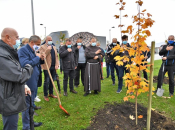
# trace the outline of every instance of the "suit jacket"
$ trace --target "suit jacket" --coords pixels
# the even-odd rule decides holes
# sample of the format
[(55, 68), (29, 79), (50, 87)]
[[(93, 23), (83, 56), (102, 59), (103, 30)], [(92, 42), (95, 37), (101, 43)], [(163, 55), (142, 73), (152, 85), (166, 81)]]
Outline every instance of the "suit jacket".
[(37, 87), (40, 73), (40, 65), (42, 62), (39, 57), (35, 55), (35, 53), (29, 45), (28, 43), (27, 45), (26, 45), (19, 49), (18, 54), (19, 60), (21, 67), (25, 67), (26, 64), (28, 64), (32, 66), (33, 68), (33, 72), (31, 77), (26, 83), (31, 90), (31, 91), (35, 91)]
[[(51, 51), (49, 50), (47, 50), (47, 44), (43, 44), (40, 48), (40, 50), (39, 50), (41, 54), (44, 53), (45, 53), (46, 57), (46, 59), (49, 69), (51, 67), (52, 59), (51, 55)], [(59, 66), (59, 62), (58, 57), (57, 50), (55, 46), (53, 46), (53, 48), (55, 52), (55, 66)], [(46, 64), (45, 64), (41, 65), (41, 66), (43, 70), (47, 70)]]

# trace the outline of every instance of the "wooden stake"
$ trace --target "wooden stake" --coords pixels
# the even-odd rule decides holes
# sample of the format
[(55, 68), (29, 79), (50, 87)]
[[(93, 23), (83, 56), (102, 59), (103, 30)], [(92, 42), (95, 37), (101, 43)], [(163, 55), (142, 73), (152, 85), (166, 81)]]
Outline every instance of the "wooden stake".
[(150, 62), (151, 60), (150, 65), (151, 65), (150, 68), (150, 77), (148, 78), (150, 78), (149, 82), (150, 80), (149, 85), (149, 93), (148, 102), (147, 117), (147, 130), (150, 130), (150, 125), (151, 115), (151, 111), (152, 103), (151, 105), (152, 101), (152, 94), (153, 80), (153, 65), (154, 67), (153, 63), (154, 65), (154, 60), (155, 46), (155, 42), (154, 40), (151, 44), (151, 58)]

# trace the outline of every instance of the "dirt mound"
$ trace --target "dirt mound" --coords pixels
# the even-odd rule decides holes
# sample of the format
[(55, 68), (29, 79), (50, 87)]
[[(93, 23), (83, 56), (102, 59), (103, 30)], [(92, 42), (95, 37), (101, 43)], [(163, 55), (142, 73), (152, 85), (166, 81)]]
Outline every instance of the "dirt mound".
[[(113, 105), (111, 104), (107, 104), (104, 109), (102, 109), (98, 111), (96, 116), (92, 119), (91, 124), (92, 125), (85, 130), (142, 130), (146, 129), (147, 112), (147, 108), (143, 107), (143, 106), (138, 104), (138, 115), (143, 115), (143, 118), (139, 119), (138, 118), (138, 123), (137, 127), (135, 124), (135, 120), (131, 120), (128, 116), (133, 115), (135, 118), (135, 104), (128, 102), (124, 102), (126, 103), (120, 104), (114, 103)], [(152, 111), (151, 116), (151, 130), (175, 130), (175, 123), (171, 120), (158, 113), (154, 111)]]
[[(169, 84), (169, 78), (168, 77), (164, 77), (164, 79), (163, 83), (165, 84)], [(154, 76), (153, 78), (153, 82), (156, 83), (158, 82), (158, 76)], [(174, 79), (175, 81), (175, 78)]]

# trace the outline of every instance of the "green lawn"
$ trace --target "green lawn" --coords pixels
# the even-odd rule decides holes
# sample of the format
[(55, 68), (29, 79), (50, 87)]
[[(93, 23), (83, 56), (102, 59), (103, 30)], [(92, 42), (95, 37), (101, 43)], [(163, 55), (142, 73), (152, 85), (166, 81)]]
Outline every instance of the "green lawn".
[[(111, 103), (116, 102), (121, 103), (123, 102), (123, 98), (126, 94), (126, 88), (123, 88), (123, 91), (119, 94), (116, 93), (117, 87), (117, 81), (115, 86), (112, 86), (112, 82), (110, 78), (105, 78), (101, 86), (102, 90), (98, 95), (91, 94), (86, 97), (83, 96), (84, 92), (83, 90), (82, 84), (77, 88), (74, 89), (79, 92), (78, 93), (77, 95), (73, 94), (68, 91), (68, 97), (64, 97), (63, 94), (63, 88), (62, 91), (61, 97), (62, 105), (70, 114), (70, 116), (67, 116), (59, 107), (57, 99), (50, 99), (50, 101), (49, 102), (45, 102), (43, 98), (43, 87), (39, 88), (38, 94), (42, 102), (36, 103), (37, 106), (41, 106), (43, 108), (40, 110), (35, 111), (40, 115), (38, 116), (34, 116), (34, 120), (37, 122), (43, 122), (42, 126), (35, 129), (38, 130), (79, 130), (85, 128), (87, 128), (90, 124), (91, 118), (95, 115), (98, 110), (104, 107), (106, 101)], [(170, 99), (165, 99), (154, 95), (152, 103), (152, 108), (156, 109), (158, 111), (164, 111), (167, 117), (169, 117), (175, 120), (175, 104), (174, 97)], [(146, 108), (148, 104), (147, 102), (148, 100), (147, 94), (149, 93), (144, 93), (138, 97), (138, 102), (143, 104)], [(161, 60), (157, 60), (159, 61), (155, 61), (154, 71), (154, 75), (158, 75), (158, 72), (161, 64)], [(164, 96), (169, 96), (168, 85), (162, 85), (165, 90)], [(20, 114), (18, 130), (22, 130), (22, 119)], [(61, 89), (63, 86), (63, 74), (59, 74), (61, 81)], [(2, 129), (2, 119), (0, 116), (0, 129)], [(106, 69), (105, 67), (103, 71), (104, 73), (104, 77), (106, 77)], [(134, 103), (134, 98), (133, 100), (129, 100)], [(156, 87), (156, 84), (153, 85)]]

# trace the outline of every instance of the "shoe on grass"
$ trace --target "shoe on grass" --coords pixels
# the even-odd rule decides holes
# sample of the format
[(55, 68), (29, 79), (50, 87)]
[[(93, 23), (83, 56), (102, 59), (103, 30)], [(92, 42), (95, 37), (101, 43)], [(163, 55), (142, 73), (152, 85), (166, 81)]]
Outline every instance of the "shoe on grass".
[(33, 100), (36, 102), (40, 102), (42, 100), (38, 98), (38, 96)]
[(87, 92), (82, 96), (86, 96), (90, 94)]
[(116, 93), (121, 93), (119, 92), (123, 91), (118, 89)]

